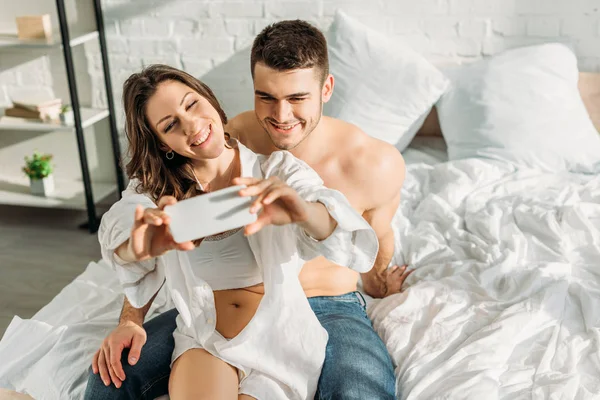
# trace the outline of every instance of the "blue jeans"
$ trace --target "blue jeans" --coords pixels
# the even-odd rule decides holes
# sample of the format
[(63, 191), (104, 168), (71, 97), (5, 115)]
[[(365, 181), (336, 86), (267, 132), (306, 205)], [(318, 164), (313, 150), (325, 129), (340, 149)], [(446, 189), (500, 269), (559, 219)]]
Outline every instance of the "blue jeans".
[[(371, 322), (366, 314), (364, 300), (358, 291), (339, 296), (327, 296), (313, 297), (308, 299), (312, 309), (329, 336), (324, 363), (315, 400), (380, 400), (395, 399), (395, 382), (392, 361), (382, 341), (373, 329)], [(147, 334), (147, 341), (142, 350), (141, 356), (136, 366), (130, 366), (127, 361), (128, 350), (123, 353), (122, 360), (126, 379), (119, 390), (113, 385), (105, 386), (98, 375), (90, 374), (85, 395), (85, 400), (124, 399), (146, 399), (151, 400), (168, 393), (168, 387), (171, 355), (174, 345), (172, 334), (176, 326), (175, 319), (177, 314), (177, 310), (170, 310), (144, 324)]]

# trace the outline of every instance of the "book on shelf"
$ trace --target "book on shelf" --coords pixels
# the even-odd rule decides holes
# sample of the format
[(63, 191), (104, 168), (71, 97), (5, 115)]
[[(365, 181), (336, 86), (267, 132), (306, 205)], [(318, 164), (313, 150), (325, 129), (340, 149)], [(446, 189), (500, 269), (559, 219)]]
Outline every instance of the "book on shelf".
[(40, 102), (28, 102), (16, 100), (12, 100), (14, 107), (34, 111), (40, 111), (57, 108), (60, 110), (62, 103), (61, 99), (53, 99)]
[(59, 120), (62, 105), (62, 101), (54, 95), (52, 89), (43, 87), (37, 88), (16, 88), (10, 95), (12, 103), (12, 107), (5, 109), (4, 114), (9, 117), (21, 118), (39, 121), (54, 121)]
[(14, 106), (16, 107), (11, 107), (4, 110), (4, 113), (6, 116), (13, 117), (31, 119), (43, 121), (51, 120), (55, 120), (59, 119), (60, 111), (60, 106), (50, 107), (41, 109), (36, 111), (30, 109)]
[(9, 95), (14, 106), (27, 109), (34, 111), (39, 111), (46, 109), (57, 107), (60, 108), (62, 105), (62, 100), (56, 97), (50, 88), (19, 88)]

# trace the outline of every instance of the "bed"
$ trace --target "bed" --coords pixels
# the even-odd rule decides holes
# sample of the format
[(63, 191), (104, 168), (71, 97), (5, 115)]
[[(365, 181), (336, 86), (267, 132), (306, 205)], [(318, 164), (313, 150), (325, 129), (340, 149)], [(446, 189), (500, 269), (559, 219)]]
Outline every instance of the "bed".
[[(66, 399), (79, 399), (83, 397), (92, 356), (105, 336), (114, 328), (124, 299), (114, 272), (103, 260), (90, 262), (84, 272), (68, 285), (48, 304), (27, 321), (15, 316), (0, 343), (0, 387), (12, 390), (0, 393), (0, 400), (26, 400), (29, 396), (16, 397), (18, 392), (30, 394), (35, 400)], [(447, 160), (444, 139), (438, 136), (416, 137), (410, 148), (405, 151), (405, 157), (410, 168), (425, 169)], [(173, 307), (161, 291), (147, 317), (151, 318)], [(401, 216), (400, 210), (397, 219)]]
[[(11, 391), (0, 391), (0, 400), (24, 400), (33, 398), (37, 400), (64, 399), (79, 399), (83, 397), (92, 356), (106, 335), (115, 327), (123, 301), (121, 287), (113, 271), (107, 263), (101, 260), (88, 264), (84, 272), (68, 285), (48, 304), (27, 321), (15, 316), (0, 342), (0, 387)], [(416, 137), (411, 147), (404, 153), (407, 163), (421, 166), (434, 165), (447, 160), (444, 139), (438, 136)], [(154, 302), (148, 314), (148, 319), (174, 307), (162, 291)], [(17, 392), (30, 394), (31, 396), (18, 396)]]
[[(600, 171), (583, 173), (514, 167), (513, 163), (499, 161), (493, 157), (451, 158), (449, 129), (442, 138), (441, 126), (448, 122), (448, 108), (440, 103), (422, 116), (418, 133), (402, 151), (408, 168), (401, 203), (393, 221), (396, 243), (393, 263), (407, 263), (416, 270), (410, 277), (405, 291), (382, 299), (368, 299), (368, 313), (394, 361), (398, 399), (600, 399), (600, 182)], [(36, 400), (79, 399), (83, 396), (92, 355), (116, 323), (123, 299), (116, 276), (103, 261), (89, 263), (88, 268), (30, 320), (15, 317), (0, 342), (0, 387), (31, 395)], [(577, 99), (584, 102), (587, 115), (600, 133), (600, 74), (580, 73)], [(164, 293), (160, 293), (149, 312), (149, 319), (172, 307)], [(17, 394), (4, 391), (0, 398), (6, 400)]]
[(404, 399), (600, 399), (600, 269), (600, 175), (548, 174), (497, 169), (497, 165), (476, 160), (433, 163), (432, 147), (417, 150), (409, 147), (407, 156), (426, 157), (426, 164), (410, 163), (403, 192), (402, 211), (395, 216), (397, 263), (407, 262), (416, 268), (410, 282), (410, 288), (403, 293), (369, 303), (369, 314), (379, 335), (383, 338), (396, 366), (397, 390)]
[[(395, 263), (407, 262), (415, 268), (406, 291), (382, 300), (370, 300), (368, 310), (377, 331), (384, 340), (395, 364), (398, 390), (401, 399), (492, 398), (504, 399), (534, 398), (589, 399), (598, 398), (600, 391), (599, 335), (600, 283), (598, 264), (600, 257), (600, 175), (582, 176), (525, 173), (516, 175), (479, 160), (448, 162), (445, 143), (436, 127), (434, 110), (420, 133), (403, 153), (408, 170), (401, 207), (394, 219), (396, 246)], [(89, 263), (85, 271), (29, 321), (15, 317), (0, 343), (0, 387), (28, 393), (36, 400), (82, 398), (91, 357), (107, 333), (114, 328), (123, 299), (115, 275), (103, 261)], [(151, 317), (172, 307), (161, 293), (150, 312)], [(600, 88), (599, 76), (588, 75), (598, 86), (582, 86), (582, 95)], [(597, 94), (587, 105), (591, 112), (600, 108)], [(503, 229), (516, 231), (510, 241), (503, 237)], [(453, 227), (446, 236), (439, 235), (439, 226)], [(520, 204), (511, 212), (504, 209), (506, 202)]]

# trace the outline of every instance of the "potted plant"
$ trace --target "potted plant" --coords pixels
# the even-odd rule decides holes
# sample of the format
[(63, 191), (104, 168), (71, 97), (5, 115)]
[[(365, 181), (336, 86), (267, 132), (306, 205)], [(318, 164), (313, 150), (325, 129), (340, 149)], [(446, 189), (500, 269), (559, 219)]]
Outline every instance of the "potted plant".
[(23, 168), (24, 173), (30, 178), (30, 188), (32, 194), (37, 195), (46, 196), (54, 191), (53, 168), (51, 163), (52, 155), (48, 154), (41, 154), (36, 151), (31, 158), (26, 156), (25, 159), (25, 165)]
[(74, 125), (74, 116), (73, 111), (70, 105), (63, 105), (61, 108), (60, 116), (60, 120), (62, 124), (67, 125)]

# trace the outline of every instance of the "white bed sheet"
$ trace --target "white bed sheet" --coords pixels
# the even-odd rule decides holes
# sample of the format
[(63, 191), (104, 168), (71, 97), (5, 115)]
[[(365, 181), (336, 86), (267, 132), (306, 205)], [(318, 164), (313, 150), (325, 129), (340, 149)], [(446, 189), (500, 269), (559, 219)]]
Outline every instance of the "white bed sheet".
[(396, 247), (395, 262), (400, 265), (404, 262), (417, 269), (409, 278), (409, 287), (405, 292), (380, 300), (370, 301), (368, 310), (377, 331), (384, 340), (396, 366), (397, 391), (403, 399), (599, 399), (600, 392), (600, 175), (547, 174), (534, 170), (517, 170), (507, 164), (472, 159), (435, 164), (409, 163), (401, 207), (395, 218)]
[[(82, 274), (67, 286), (47, 305), (40, 310), (32, 319), (24, 320), (15, 315), (0, 343), (0, 387), (31, 395), (35, 400), (82, 399), (84, 394), (93, 353), (98, 349), (103, 339), (116, 325), (123, 302), (123, 296), (115, 274), (104, 261), (90, 263)], [(150, 318), (172, 308), (172, 304), (161, 290), (149, 312)]]
[(448, 160), (447, 147), (445, 140), (441, 137), (435, 136), (416, 136), (412, 141), (409, 147), (402, 152), (406, 165), (417, 164), (422, 164), (433, 165), (449, 161)]
[[(368, 310), (395, 363), (399, 399), (594, 399), (600, 392), (600, 226), (600, 175), (551, 175), (532, 170), (517, 171), (509, 166), (481, 160), (447, 161), (443, 138), (417, 138), (404, 153), (408, 171), (401, 206), (393, 221), (396, 238), (395, 264), (407, 263), (418, 270), (409, 277), (409, 287), (405, 292), (380, 300), (370, 300)], [(104, 337), (115, 325), (123, 299), (117, 282), (108, 266), (100, 262), (90, 264), (84, 272), (31, 320), (14, 319), (0, 343), (0, 386), (31, 394), (36, 400), (82, 398), (92, 355)], [(150, 312), (151, 317), (172, 307), (161, 293)]]

